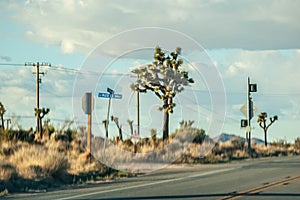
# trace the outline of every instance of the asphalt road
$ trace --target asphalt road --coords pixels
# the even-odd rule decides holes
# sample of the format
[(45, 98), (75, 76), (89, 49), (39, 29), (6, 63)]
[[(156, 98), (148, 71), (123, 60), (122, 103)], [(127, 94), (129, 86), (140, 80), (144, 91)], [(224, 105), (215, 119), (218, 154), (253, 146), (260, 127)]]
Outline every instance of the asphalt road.
[(237, 162), (233, 162), (229, 164), (205, 165), (183, 166), (173, 166), (138, 177), (120, 179), (112, 182), (102, 183), (82, 188), (62, 190), (44, 193), (26, 194), (21, 194), (9, 196), (8, 198), (23, 199), (98, 199), (121, 200), (140, 199), (144, 200), (167, 199), (185, 199), (183, 200), (196, 199), (300, 199), (300, 156), (294, 157), (271, 158), (256, 160), (250, 160)]

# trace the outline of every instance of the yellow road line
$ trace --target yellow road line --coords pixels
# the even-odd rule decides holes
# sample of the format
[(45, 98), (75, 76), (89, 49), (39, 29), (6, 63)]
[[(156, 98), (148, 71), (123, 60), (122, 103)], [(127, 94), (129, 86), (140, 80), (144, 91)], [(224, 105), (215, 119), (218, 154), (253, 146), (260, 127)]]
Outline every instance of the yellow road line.
[(233, 194), (229, 195), (219, 199), (220, 200), (225, 200), (230, 199), (232, 200), (240, 198), (247, 194), (254, 194), (265, 190), (270, 188), (274, 187), (290, 182), (294, 181), (298, 179), (300, 179), (300, 176), (297, 176), (293, 177), (279, 181), (275, 182), (262, 186), (261, 186), (254, 188), (246, 190)]

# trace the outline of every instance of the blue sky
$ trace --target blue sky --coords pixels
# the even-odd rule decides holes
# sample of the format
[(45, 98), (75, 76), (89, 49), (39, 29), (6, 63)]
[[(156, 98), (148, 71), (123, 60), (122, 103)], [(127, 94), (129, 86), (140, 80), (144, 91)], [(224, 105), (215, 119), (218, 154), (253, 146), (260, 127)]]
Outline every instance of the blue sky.
[[(209, 0), (196, 1), (192, 0), (164, 1), (129, 1), (125, 6), (123, 1), (74, 1), (70, 0), (60, 1), (0, 1), (0, 24), (0, 64), (23, 64), (27, 62), (50, 62), (55, 67), (44, 69), (48, 73), (42, 78), (41, 91), (41, 106), (50, 107), (51, 111), (49, 117), (57, 126), (61, 125), (65, 119), (73, 119), (74, 102), (80, 103), (80, 99), (72, 98), (73, 89), (79, 75), (65, 68), (80, 70), (87, 63), (95, 51), (100, 50), (101, 63), (105, 63), (105, 59), (118, 59), (108, 67), (106, 72), (113, 73), (120, 72), (125, 73), (136, 65), (147, 61), (142, 51), (140, 60), (131, 52), (128, 57), (122, 57), (116, 49), (122, 51), (128, 43), (120, 41), (114, 42), (113, 38), (129, 30), (145, 27), (153, 27), (164, 28), (180, 32), (193, 39), (202, 46), (218, 71), (224, 85), (226, 97), (226, 112), (224, 125), (221, 131), (244, 136), (245, 129), (240, 129), (240, 119), (244, 117), (239, 109), (246, 102), (246, 86), (247, 76), (251, 77), (251, 81), (258, 84), (258, 92), (253, 94), (253, 99), (258, 108), (258, 113), (265, 111), (271, 116), (278, 115), (280, 120), (270, 127), (269, 134), (270, 141), (283, 138), (292, 141), (299, 136), (300, 104), (300, 96), (299, 87), (297, 83), (300, 77), (300, 46), (299, 41), (300, 27), (298, 10), (300, 2), (291, 0), (283, 1), (275, 0), (251, 1)], [(36, 121), (32, 117), (35, 104), (35, 79), (31, 67), (0, 65), (0, 100), (7, 108), (6, 117), (21, 116), (17, 122), (26, 128)], [(207, 100), (213, 91), (209, 91), (205, 88), (194, 88), (193, 89), (199, 97), (199, 126), (207, 129), (211, 121), (211, 106)], [(151, 106), (144, 115), (148, 130), (150, 126), (148, 122), (156, 118), (155, 105), (160, 103), (153, 98)], [(256, 117), (252, 120), (253, 128), (253, 136), (263, 139), (263, 131), (257, 126)], [(101, 122), (101, 110), (106, 110), (107, 102), (102, 102), (98, 98), (96, 108), (100, 111), (94, 116)], [(182, 110), (177, 118), (189, 119), (184, 113), (193, 107), (177, 106), (178, 110)], [(128, 105), (132, 111), (127, 111), (134, 119), (134, 103), (132, 94), (130, 93), (132, 99)], [(93, 78), (88, 79), (95, 81), (92, 90), (98, 82), (101, 86), (101, 76), (96, 73)], [(116, 87), (127, 81), (126, 76), (117, 76)], [(153, 48), (158, 42), (153, 39), (148, 44), (153, 43)], [(115, 110), (122, 110), (115, 101)], [(133, 43), (129, 45), (139, 47), (139, 43)], [(181, 46), (182, 40), (173, 46)], [(199, 83), (205, 83), (203, 76)], [(144, 96), (148, 103), (150, 97)], [(113, 44), (114, 48), (104, 45)], [(122, 122), (125, 129), (127, 122)], [(107, 68), (99, 68), (98, 72)], [(181, 105), (186, 105), (183, 99)], [(144, 37), (136, 40), (143, 41)], [(151, 61), (152, 53), (148, 59)], [(125, 65), (129, 68), (121, 68)], [(212, 135), (217, 133), (208, 133)], [(100, 90), (104, 89), (95, 87)]]

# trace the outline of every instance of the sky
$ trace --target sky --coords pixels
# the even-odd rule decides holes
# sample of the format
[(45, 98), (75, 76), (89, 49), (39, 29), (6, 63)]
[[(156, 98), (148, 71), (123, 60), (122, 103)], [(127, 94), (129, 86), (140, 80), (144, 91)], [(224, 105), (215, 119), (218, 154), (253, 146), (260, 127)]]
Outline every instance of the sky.
[[(66, 119), (86, 120), (81, 108), (81, 98), (84, 89), (89, 89), (95, 93), (94, 121), (97, 133), (103, 131), (102, 121), (106, 113), (108, 100), (97, 98), (97, 92), (105, 92), (107, 87), (112, 87), (123, 94), (123, 101), (113, 100), (111, 113), (119, 117), (125, 130), (127, 126), (127, 118), (135, 120), (135, 94), (126, 87), (135, 78), (128, 75), (135, 66), (151, 62), (153, 49), (157, 45), (161, 45), (168, 52), (179, 46), (183, 46), (183, 56), (190, 65), (191, 76), (197, 79), (195, 84), (179, 95), (176, 100), (178, 105), (172, 118), (172, 124), (178, 124), (181, 119), (197, 121), (196, 125), (205, 129), (209, 135), (213, 136), (222, 132), (245, 136), (245, 129), (240, 129), (240, 120), (246, 117), (239, 111), (246, 100), (247, 77), (258, 86), (258, 92), (250, 94), (258, 110), (252, 121), (252, 135), (263, 140), (263, 131), (256, 123), (257, 115), (261, 112), (267, 112), (269, 116), (278, 115), (279, 119), (269, 129), (269, 141), (285, 139), (292, 143), (296, 137), (300, 137), (300, 91), (297, 83), (300, 78), (300, 33), (299, 12), (300, 2), (293, 0), (267, 0), (263, 1), (253, 0), (238, 1), (228, 0), (206, 0), (126, 1), (90, 0), (85, 1), (75, 0), (54, 1), (41, 0), (13, 1), (0, 1), (0, 100), (6, 108), (5, 118), (13, 118), (13, 126), (22, 125), (23, 129), (34, 125), (35, 89), (35, 68), (23, 65), (27, 62), (50, 62), (52, 67), (40, 67), (46, 74), (41, 76), (42, 82), (40, 86), (40, 107), (49, 107), (51, 111), (47, 117), (58, 127), (62, 125)], [(159, 129), (162, 115), (156, 109), (160, 102), (149, 94), (141, 96), (141, 107), (147, 108), (142, 111), (142, 128), (148, 131), (153, 127)], [(220, 126), (215, 121), (222, 123), (222, 127), (217, 130), (209, 127)], [(218, 89), (224, 91), (225, 99), (220, 95)], [(203, 63), (197, 66), (196, 61)], [(194, 44), (195, 48), (189, 49)], [(111, 129), (115, 128), (112, 124)]]

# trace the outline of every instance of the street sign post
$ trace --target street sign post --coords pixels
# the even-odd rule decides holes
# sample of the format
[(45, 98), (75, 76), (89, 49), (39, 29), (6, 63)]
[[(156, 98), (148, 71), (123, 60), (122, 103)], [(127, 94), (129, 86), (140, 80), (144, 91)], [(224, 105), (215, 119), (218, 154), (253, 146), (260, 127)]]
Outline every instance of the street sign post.
[(134, 135), (131, 135), (131, 141), (134, 145), (134, 153), (137, 153), (137, 145), (140, 140), (140, 136), (136, 134), (132, 134)]
[(87, 146), (89, 157), (89, 162), (91, 162), (91, 132), (92, 126), (91, 128), (92, 120), (92, 112), (94, 108), (93, 104), (93, 100), (94, 100), (91, 92), (87, 92), (82, 98), (82, 108), (84, 112), (84, 113), (88, 115), (88, 122), (87, 139)]
[(108, 106), (107, 117), (105, 125), (106, 133), (106, 138), (108, 138), (108, 130), (109, 120), (109, 116), (111, 101), (112, 98), (117, 99), (122, 99), (122, 94), (115, 94), (115, 91), (109, 88), (107, 88), (107, 92), (109, 93), (103, 92), (99, 92), (98, 95), (99, 98), (108, 98), (109, 100)]

